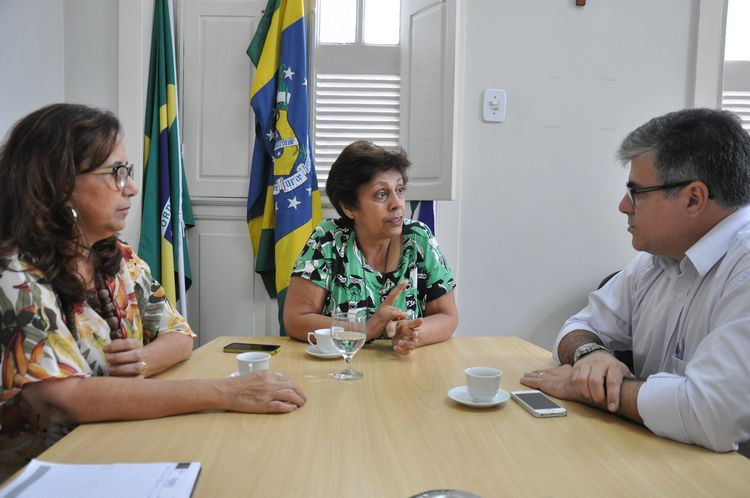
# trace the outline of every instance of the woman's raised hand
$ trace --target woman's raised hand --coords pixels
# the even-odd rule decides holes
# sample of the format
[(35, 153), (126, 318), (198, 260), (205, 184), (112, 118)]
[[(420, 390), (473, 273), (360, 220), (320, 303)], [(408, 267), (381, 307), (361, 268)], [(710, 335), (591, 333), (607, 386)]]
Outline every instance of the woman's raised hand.
[(409, 279), (404, 279), (390, 291), (387, 297), (383, 300), (373, 316), (367, 321), (367, 335), (368, 339), (376, 338), (382, 335), (383, 331), (389, 332), (387, 328), (391, 322), (407, 319), (409, 314), (393, 305), (399, 296), (407, 287), (409, 283)]

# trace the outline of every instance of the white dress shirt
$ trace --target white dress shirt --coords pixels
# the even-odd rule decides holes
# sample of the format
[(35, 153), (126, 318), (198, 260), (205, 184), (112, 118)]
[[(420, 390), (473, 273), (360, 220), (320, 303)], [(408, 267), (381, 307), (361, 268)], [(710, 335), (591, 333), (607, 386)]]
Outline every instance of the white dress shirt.
[(683, 442), (697, 444), (716, 451), (737, 450), (737, 443), (750, 439), (750, 207), (745, 207), (726, 217), (687, 251), (682, 261), (641, 253), (601, 289), (590, 294), (587, 306), (564, 324), (554, 344), (554, 357), (559, 361), (557, 350), (562, 337), (575, 330), (586, 330), (596, 334), (610, 350), (633, 350), (634, 374), (645, 381), (638, 394), (637, 407), (645, 425), (656, 434)]

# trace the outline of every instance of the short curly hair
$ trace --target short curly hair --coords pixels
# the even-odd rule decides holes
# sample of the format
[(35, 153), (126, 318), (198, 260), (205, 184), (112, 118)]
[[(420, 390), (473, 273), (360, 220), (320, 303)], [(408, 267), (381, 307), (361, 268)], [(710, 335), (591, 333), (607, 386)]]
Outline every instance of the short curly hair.
[(353, 222), (344, 212), (343, 207), (354, 209), (358, 206), (358, 196), (360, 187), (370, 182), (376, 174), (387, 171), (396, 170), (401, 174), (405, 185), (408, 181), (406, 171), (411, 164), (402, 148), (388, 149), (363, 140), (352, 142), (346, 147), (332, 164), (326, 184), (326, 193), (344, 223), (352, 226)]

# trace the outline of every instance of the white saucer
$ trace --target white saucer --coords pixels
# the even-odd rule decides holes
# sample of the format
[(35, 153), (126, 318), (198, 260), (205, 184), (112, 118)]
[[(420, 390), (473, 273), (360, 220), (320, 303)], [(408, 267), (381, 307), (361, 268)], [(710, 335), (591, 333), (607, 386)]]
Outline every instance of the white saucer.
[(314, 345), (311, 345), (304, 350), (309, 354), (315, 357), (325, 359), (329, 359), (342, 358), (342, 355), (339, 353), (324, 353), (319, 350), (318, 346)]
[(466, 385), (453, 388), (448, 392), (448, 396), (455, 401), (464, 405), (474, 407), (491, 407), (506, 402), (510, 397), (508, 392), (501, 389), (491, 401), (481, 402), (474, 401), (469, 394)]

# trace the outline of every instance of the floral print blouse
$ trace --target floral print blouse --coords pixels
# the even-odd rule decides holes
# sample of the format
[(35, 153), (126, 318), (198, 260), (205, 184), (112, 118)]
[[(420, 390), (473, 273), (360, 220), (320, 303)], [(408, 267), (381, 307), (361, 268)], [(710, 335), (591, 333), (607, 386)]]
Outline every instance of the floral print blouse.
[(338, 220), (323, 220), (314, 230), (293, 269), (292, 275), (306, 279), (329, 291), (320, 313), (329, 316), (335, 311), (346, 311), (350, 309), (365, 308), (369, 319), (394, 287), (405, 278), (409, 279), (408, 287), (399, 295), (394, 305), (408, 313), (410, 318), (423, 317), (427, 303), (452, 291), (455, 287), (453, 275), (428, 227), (421, 222), (405, 219), (402, 232), (402, 251), (397, 269), (392, 272), (380, 273), (369, 266), (357, 242), (355, 230), (345, 226)]
[[(17, 395), (26, 383), (77, 376), (82, 377), (108, 375), (108, 363), (103, 349), (110, 341), (110, 328), (107, 323), (88, 302), (79, 303), (72, 308), (78, 340), (74, 338), (66, 324), (57, 296), (42, 272), (17, 254), (0, 258), (0, 370), (2, 381), (0, 400), (0, 463), (7, 463), (9, 450), (29, 446), (30, 442), (24, 440), (47, 429), (30, 412), (30, 407)], [(160, 334), (176, 332), (195, 337), (188, 324), (168, 301), (160, 284), (152, 278), (148, 265), (126, 244), (118, 243), (123, 256), (120, 271), (115, 276), (107, 279), (109, 287), (113, 289), (113, 298), (122, 315), (122, 324), (127, 336), (148, 343)], [(23, 423), (8, 424), (10, 412), (13, 420), (23, 419)], [(9, 438), (16, 438), (16, 444), (10, 443)]]

